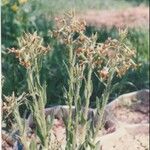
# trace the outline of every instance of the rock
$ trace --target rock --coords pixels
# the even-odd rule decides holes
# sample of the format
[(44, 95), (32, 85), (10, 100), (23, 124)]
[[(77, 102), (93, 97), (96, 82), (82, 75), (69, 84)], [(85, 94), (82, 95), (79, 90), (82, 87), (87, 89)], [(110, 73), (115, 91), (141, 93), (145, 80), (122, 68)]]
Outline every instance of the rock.
[[(97, 139), (100, 141), (101, 145), (101, 150), (146, 150), (146, 149), (148, 150), (149, 144), (149, 125), (147, 124), (142, 124), (144, 125), (138, 124), (140, 125), (127, 125), (126, 127), (122, 127), (116, 130), (116, 132), (109, 134), (103, 136)], [(141, 130), (140, 131), (140, 132), (137, 131)]]
[[(105, 108), (104, 118), (102, 119), (104, 124), (104, 129), (98, 133), (98, 135), (96, 138), (96, 142), (100, 141), (100, 150), (148, 150), (149, 148), (149, 90), (143, 90), (135, 92), (134, 92), (122, 95), (107, 105)], [(67, 120), (68, 116), (68, 110), (69, 110), (68, 106), (56, 106), (54, 107), (46, 108), (45, 111), (46, 116), (48, 115), (52, 115), (55, 117), (53, 131), (54, 138), (53, 139), (57, 138), (58, 145), (60, 144), (63, 148), (64, 150), (65, 148), (65, 128), (63, 122), (62, 123), (64, 116)], [(93, 120), (95, 124), (97, 124), (99, 120), (96, 114), (96, 109), (89, 109), (88, 118)], [(33, 120), (31, 114), (28, 119), (29, 126), (31, 127), (33, 124)], [(72, 107), (73, 119), (74, 117), (75, 111), (75, 107)], [(51, 141), (55, 143), (55, 139)]]
[(120, 96), (116, 99), (110, 103), (106, 106), (106, 110), (119, 122), (130, 123), (128, 124), (134, 123), (132, 124), (146, 122), (148, 123), (149, 121), (149, 90), (142, 90), (140, 91), (134, 92), (126, 94), (124, 94)]
[(149, 148), (149, 90), (142, 90), (140, 91), (134, 92), (122, 95), (107, 105), (106, 108), (107, 111), (112, 114), (113, 117), (117, 120), (118, 124), (117, 128), (112, 133), (104, 135), (100, 137), (97, 137), (97, 141), (100, 141), (101, 145), (100, 148), (102, 150), (148, 150)]

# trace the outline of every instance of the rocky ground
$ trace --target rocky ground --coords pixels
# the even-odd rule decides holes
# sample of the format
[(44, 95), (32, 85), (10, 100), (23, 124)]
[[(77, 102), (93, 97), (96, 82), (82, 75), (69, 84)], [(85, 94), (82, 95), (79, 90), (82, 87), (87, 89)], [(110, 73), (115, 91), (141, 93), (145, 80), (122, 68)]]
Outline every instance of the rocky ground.
[(117, 120), (118, 124), (115, 131), (112, 133), (105, 135), (104, 135), (99, 138), (101, 142), (101, 149), (104, 150), (149, 150), (149, 99), (149, 92), (148, 90), (146, 91), (134, 92), (130, 94), (126, 94), (113, 101), (109, 104), (108, 103), (107, 108), (115, 118)]
[[(141, 91), (135, 92), (127, 94), (125, 94), (119, 97), (110, 103), (106, 106), (107, 114), (105, 122), (107, 124), (102, 132), (99, 133), (96, 139), (97, 142), (100, 141), (100, 150), (149, 150), (149, 96), (149, 90), (143, 90)], [(61, 150), (65, 147), (65, 129), (64, 124), (61, 118), (59, 118), (61, 115), (54, 120), (54, 126), (52, 130), (53, 135), (53, 139), (51, 145), (55, 146), (52, 148), (51, 146), (51, 149), (56, 150), (60, 150), (60, 146), (62, 148)], [(8, 150), (12, 150), (12, 146), (13, 142), (9, 137), (3, 137), (5, 136), (2, 137), (3, 141), (3, 149)], [(54, 108), (56, 110), (55, 113), (56, 116), (61, 113), (58, 111), (63, 110), (58, 107), (58, 109)], [(47, 112), (46, 110), (46, 114), (51, 113), (51, 112), (49, 108)], [(110, 122), (114, 122), (111, 125)], [(66, 109), (66, 106), (63, 108)]]
[[(109, 118), (109, 116), (106, 118), (112, 119), (115, 123), (115, 128), (112, 129), (114, 130), (110, 130), (112, 127), (105, 129), (106, 131), (101, 136), (101, 132), (97, 138), (97, 141), (100, 141), (101, 145), (99, 150), (149, 150), (149, 92), (150, 91), (146, 90), (144, 91), (135, 92), (128, 94), (126, 94), (117, 98), (117, 99), (108, 104), (106, 108), (111, 114)], [(57, 120), (55, 121), (56, 125), (54, 128), (54, 132), (56, 136), (62, 142), (61, 145), (62, 145), (64, 140), (65, 134), (65, 130), (63, 126), (62, 127), (62, 123)]]

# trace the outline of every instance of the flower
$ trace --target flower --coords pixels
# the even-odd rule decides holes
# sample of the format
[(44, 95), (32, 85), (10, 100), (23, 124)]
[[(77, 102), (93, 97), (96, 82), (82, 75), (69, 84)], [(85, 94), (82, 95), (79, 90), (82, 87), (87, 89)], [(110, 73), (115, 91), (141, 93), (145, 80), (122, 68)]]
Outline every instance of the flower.
[(21, 4), (25, 4), (28, 0), (19, 0), (20, 5)]
[(7, 5), (9, 2), (9, 0), (2, 0), (2, 5)]
[[(66, 14), (65, 18), (60, 19), (60, 18), (56, 20), (57, 22), (57, 27), (55, 31), (53, 32), (53, 36), (63, 42), (68, 47), (72, 46), (74, 54), (78, 55), (77, 56), (77, 61), (81, 66), (84, 64), (89, 64), (94, 70), (94, 68), (98, 69), (99, 75), (99, 76), (105, 80), (108, 79), (109, 73), (107, 68), (110, 70), (114, 70), (113, 72), (117, 73), (117, 76), (122, 77), (120, 76), (124, 75), (129, 68), (133, 68), (136, 66), (133, 60), (133, 58), (135, 55), (135, 51), (127, 46), (124, 41), (126, 37), (127, 33), (127, 30), (119, 30), (119, 39), (111, 39), (110, 37), (103, 43), (98, 43), (97, 40), (97, 34), (93, 34), (90, 37), (86, 36), (84, 32), (86, 28), (86, 22), (81, 20), (78, 20), (74, 14), (75, 13), (70, 13), (72, 14)], [(106, 68), (102, 66), (106, 66), (108, 67)]]
[(11, 7), (12, 11), (16, 13), (19, 9), (19, 8), (16, 3), (12, 6)]
[(22, 93), (19, 97), (15, 97), (15, 95), (13, 91), (12, 96), (4, 96), (4, 99), (2, 107), (2, 111), (7, 114), (8, 117), (12, 112), (13, 114), (13, 112), (18, 106), (22, 105), (23, 101), (26, 101), (27, 99), (27, 94), (26, 93)]
[(19, 47), (21, 47), (17, 49), (13, 48), (9, 49), (10, 52), (15, 54), (16, 58), (18, 58), (21, 65), (22, 65), (26, 68), (28, 68), (34, 66), (35, 61), (43, 55), (44, 55), (48, 52), (50, 48), (48, 47), (46, 47), (42, 45), (43, 39), (38, 36), (37, 35), (36, 31), (34, 34), (29, 34), (31, 33), (26, 34), (21, 38), (19, 40)]
[(104, 80), (106, 80), (108, 77), (109, 73), (109, 69), (106, 67), (105, 67), (99, 72), (101, 73), (99, 73), (101, 78)]

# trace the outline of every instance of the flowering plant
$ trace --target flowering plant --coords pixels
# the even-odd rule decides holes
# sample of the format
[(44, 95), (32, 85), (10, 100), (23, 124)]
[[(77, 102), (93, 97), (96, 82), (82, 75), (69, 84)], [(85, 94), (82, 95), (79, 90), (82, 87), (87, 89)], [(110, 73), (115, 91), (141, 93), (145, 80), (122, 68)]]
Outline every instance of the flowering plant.
[[(103, 43), (97, 43), (97, 34), (93, 34), (90, 36), (85, 35), (86, 28), (86, 24), (84, 20), (80, 20), (76, 17), (74, 12), (65, 14), (64, 18), (56, 18), (56, 28), (54, 31), (50, 32), (54, 38), (58, 40), (66, 48), (67, 60), (63, 62), (65, 63), (68, 80), (68, 86), (64, 87), (64, 96), (69, 109), (68, 118), (64, 118), (64, 120), (66, 131), (66, 150), (75, 149), (95, 149), (98, 144), (94, 142), (97, 135), (104, 124), (103, 120), (105, 111), (105, 107), (109, 99), (113, 86), (112, 81), (115, 76), (122, 77), (130, 67), (135, 69), (136, 65), (133, 60), (135, 54), (134, 50), (129, 48), (125, 43), (127, 30), (120, 30), (118, 40), (109, 38)], [(34, 135), (40, 144), (40, 148), (49, 149), (50, 143), (50, 130), (52, 127), (53, 116), (47, 120), (44, 110), (47, 102), (46, 87), (46, 83), (42, 84), (40, 78), (40, 72), (42, 65), (42, 58), (47, 53), (50, 48), (43, 46), (41, 38), (35, 33), (33, 34), (26, 34), (18, 40), (19, 48), (13, 48), (9, 49), (19, 60), (20, 64), (26, 68), (27, 72), (27, 76), (28, 90), (29, 92), (27, 105), (31, 112), (35, 124)], [(90, 113), (90, 102), (93, 91), (92, 75), (96, 75), (99, 80), (105, 87), (105, 88), (101, 97), (97, 97), (97, 107), (95, 112)], [(26, 147), (25, 140), (25, 136), (24, 132), (21, 132), (23, 137), (21, 141)], [(18, 118), (15, 114), (16, 121), (19, 125), (21, 131), (20, 123), (21, 117)], [(73, 115), (73, 104), (76, 112)], [(32, 145), (37, 149), (35, 141)]]
[[(92, 34), (90, 37), (85, 34), (86, 28), (86, 24), (84, 20), (80, 20), (75, 16), (74, 11), (70, 13), (66, 14), (64, 18), (56, 18), (56, 23), (57, 27), (52, 33), (53, 37), (57, 38), (60, 42), (65, 45), (67, 50), (68, 56), (68, 62), (65, 62), (68, 74), (68, 89), (65, 90), (66, 96), (66, 100), (70, 110), (70, 114), (68, 122), (66, 126), (67, 139), (67, 147), (70, 149), (74, 149), (77, 147), (91, 148), (91, 141), (94, 142), (89, 138), (95, 139), (95, 137), (102, 126), (102, 122), (104, 114), (104, 109), (108, 101), (111, 90), (113, 88), (112, 83), (113, 77), (117, 75), (120, 77), (126, 73), (129, 68), (135, 68), (136, 66), (132, 58), (135, 56), (135, 51), (129, 48), (125, 43), (126, 36), (127, 34), (127, 30), (119, 30), (119, 40), (109, 38), (103, 43), (97, 43), (97, 34)], [(90, 103), (90, 99), (93, 91), (92, 78), (93, 73), (95, 73), (101, 83), (103, 83), (105, 87), (101, 98), (97, 98), (97, 111), (96, 115), (98, 116), (98, 122), (93, 130), (92, 137), (89, 136), (89, 130), (90, 126), (88, 118), (88, 112)], [(72, 109), (72, 105), (75, 105), (76, 112), (75, 117), (75, 122), (72, 118), (72, 114), (71, 111)], [(78, 142), (77, 137), (79, 131), (81, 135), (81, 138)], [(79, 127), (82, 123), (82, 133)], [(81, 92), (84, 86), (84, 93)]]

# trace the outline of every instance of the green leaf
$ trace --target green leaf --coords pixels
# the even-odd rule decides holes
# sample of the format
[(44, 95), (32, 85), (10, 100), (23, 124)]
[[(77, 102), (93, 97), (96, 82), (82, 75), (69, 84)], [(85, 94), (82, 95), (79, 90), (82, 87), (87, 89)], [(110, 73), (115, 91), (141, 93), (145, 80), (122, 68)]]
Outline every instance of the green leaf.
[(95, 149), (95, 145), (91, 142), (89, 140), (88, 145), (89, 145), (91, 149)]
[(50, 115), (52, 116), (48, 115), (47, 118), (46, 122), (47, 120), (47, 129), (48, 127), (47, 131), (50, 131), (51, 127), (52, 129), (54, 119), (54, 115)]
[(32, 140), (29, 147), (30, 147), (30, 150), (36, 150), (38, 148), (36, 147), (37, 143), (33, 140)]
[(100, 141), (98, 141), (95, 145), (95, 150), (100, 150)]

